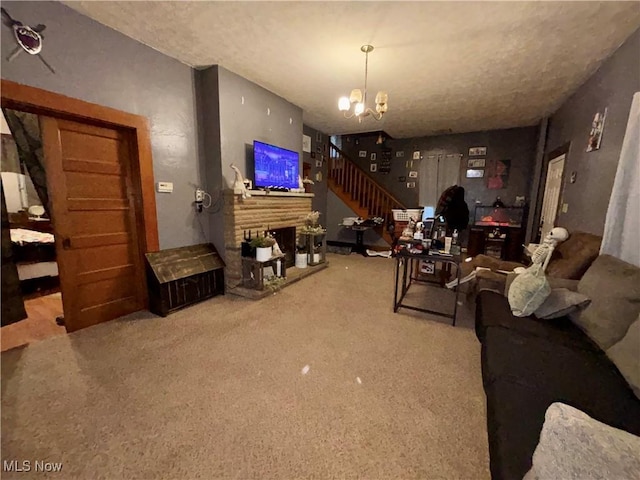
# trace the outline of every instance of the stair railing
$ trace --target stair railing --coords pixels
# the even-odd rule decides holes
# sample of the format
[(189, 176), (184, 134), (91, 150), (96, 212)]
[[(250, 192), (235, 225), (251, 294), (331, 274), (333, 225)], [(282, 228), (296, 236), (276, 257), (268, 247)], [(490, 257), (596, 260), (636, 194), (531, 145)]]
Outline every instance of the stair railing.
[(369, 175), (336, 146), (329, 143), (329, 185), (334, 191), (338, 188), (342, 190), (342, 197), (347, 196), (354, 204), (367, 212), (370, 217), (382, 217), (386, 226), (393, 218), (393, 209), (406, 209), (405, 205), (392, 194), (379, 184)]

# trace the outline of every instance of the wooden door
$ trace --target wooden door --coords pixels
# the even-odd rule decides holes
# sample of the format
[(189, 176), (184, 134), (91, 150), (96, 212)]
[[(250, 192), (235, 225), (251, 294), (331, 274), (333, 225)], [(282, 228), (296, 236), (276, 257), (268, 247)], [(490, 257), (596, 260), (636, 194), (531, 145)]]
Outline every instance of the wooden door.
[(136, 197), (132, 182), (132, 151), (128, 131), (99, 127), (41, 116), (41, 124), (48, 188), (51, 200), (51, 213), (54, 226), (66, 328), (70, 332), (112, 319), (144, 308), (145, 284), (141, 251), (138, 239), (138, 216), (136, 210)]
[(561, 194), (563, 173), (565, 158), (565, 153), (549, 161), (542, 207), (541, 220), (541, 238), (541, 242), (549, 232), (554, 228)]

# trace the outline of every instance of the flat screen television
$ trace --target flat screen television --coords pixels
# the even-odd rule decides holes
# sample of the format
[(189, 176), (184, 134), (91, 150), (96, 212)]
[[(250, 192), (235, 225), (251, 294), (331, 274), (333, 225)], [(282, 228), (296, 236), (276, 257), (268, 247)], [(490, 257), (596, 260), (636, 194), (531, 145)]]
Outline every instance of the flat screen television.
[(293, 151), (257, 141), (254, 141), (254, 146), (253, 150), (254, 158), (254, 183), (256, 187), (267, 187), (290, 188), (288, 189), (298, 188), (299, 164), (299, 156), (298, 152)]

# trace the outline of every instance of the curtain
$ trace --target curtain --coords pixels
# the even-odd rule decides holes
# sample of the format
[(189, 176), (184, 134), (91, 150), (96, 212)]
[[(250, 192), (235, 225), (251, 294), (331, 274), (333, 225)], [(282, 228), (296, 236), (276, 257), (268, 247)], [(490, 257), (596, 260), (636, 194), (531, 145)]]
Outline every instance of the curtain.
[(26, 167), (39, 199), (43, 206), (48, 217), (50, 217), (49, 199), (46, 182), (46, 174), (44, 166), (44, 155), (39, 125), (39, 120), (37, 115), (6, 109), (2, 109), (18, 149), (18, 155), (22, 164)]
[(634, 265), (640, 266), (640, 92), (636, 92), (633, 97), (629, 118), (619, 160), (611, 196), (606, 216), (601, 250), (600, 254), (608, 254)]
[(4, 326), (21, 320), (27, 317), (21, 293), (17, 268), (13, 260), (13, 255), (8, 216), (6, 208), (2, 184), (0, 181), (1, 221), (1, 294), (1, 325)]
[(436, 207), (441, 194), (448, 188), (459, 183), (460, 161), (462, 155), (458, 154), (447, 154), (443, 153), (429, 152), (424, 157), (420, 164), (419, 201), (419, 206), (427, 206)]

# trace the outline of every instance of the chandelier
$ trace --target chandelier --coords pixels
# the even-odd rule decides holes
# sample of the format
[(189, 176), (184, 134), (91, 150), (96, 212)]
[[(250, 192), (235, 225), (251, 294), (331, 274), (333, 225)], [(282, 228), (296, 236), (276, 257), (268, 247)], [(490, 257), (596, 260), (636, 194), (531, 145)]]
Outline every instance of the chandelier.
[(359, 89), (353, 89), (348, 97), (344, 96), (340, 98), (338, 104), (339, 110), (343, 112), (345, 118), (351, 118), (357, 116), (360, 123), (362, 118), (370, 115), (377, 120), (381, 120), (388, 107), (388, 97), (387, 93), (383, 91), (379, 91), (375, 98), (376, 107), (374, 111), (366, 106), (367, 98), (368, 62), (368, 54), (375, 48), (371, 45), (363, 45), (360, 50), (365, 53), (365, 70), (364, 93)]

